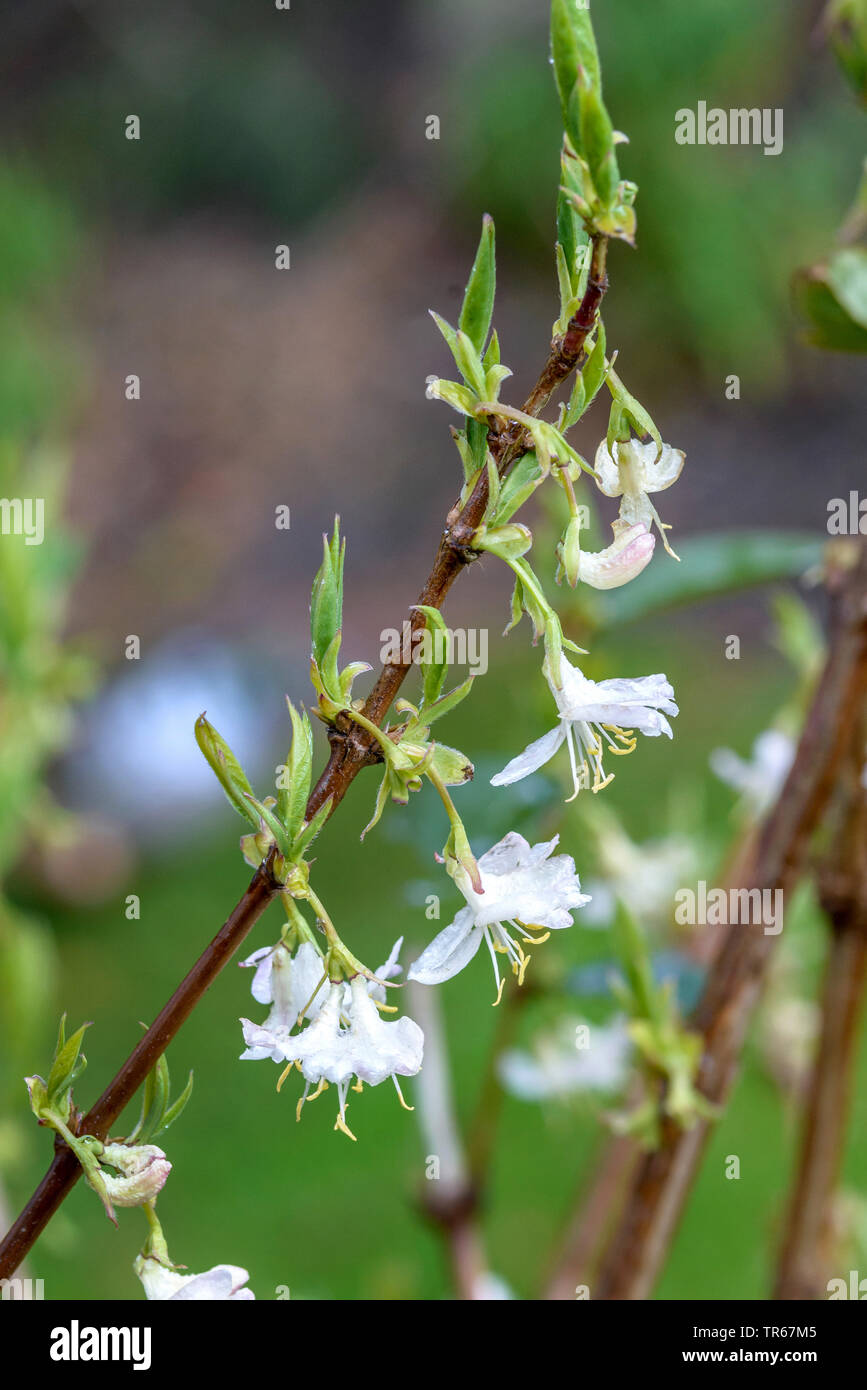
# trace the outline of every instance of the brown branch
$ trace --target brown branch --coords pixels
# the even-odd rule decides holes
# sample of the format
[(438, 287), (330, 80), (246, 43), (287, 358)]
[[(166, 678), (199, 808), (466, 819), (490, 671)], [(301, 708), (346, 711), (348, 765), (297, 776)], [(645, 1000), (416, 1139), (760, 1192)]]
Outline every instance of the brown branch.
[[(637, 1164), (641, 1151), (637, 1142), (629, 1136), (608, 1135), (603, 1145), (589, 1186), (585, 1192), (582, 1186), (576, 1195), (575, 1206), (554, 1259), (545, 1297), (549, 1300), (574, 1299), (576, 1285), (591, 1283), (603, 1238), (611, 1231), (618, 1213), (624, 1205), (628, 1177)], [(726, 888), (737, 887), (743, 882), (755, 852), (756, 827), (750, 824), (736, 840), (728, 853), (721, 871), (721, 882)], [(701, 931), (692, 933), (683, 945), (684, 952), (704, 969), (709, 966), (721, 948), (725, 935), (725, 926), (706, 924)], [(634, 1097), (636, 1104), (640, 1098), (640, 1088)]]
[(831, 928), (828, 959), (823, 990), (821, 1039), (810, 1082), (797, 1171), (791, 1194), (774, 1295), (777, 1300), (814, 1299), (824, 1296), (831, 1257), (833, 1204), (841, 1168), (867, 978), (867, 794), (862, 783), (865, 751), (864, 721), (856, 719), (850, 755), (841, 787), (839, 814), (826, 855), (819, 871), (819, 894)]
[[(91, 1110), (79, 1121), (78, 1132), (104, 1138), (201, 997), (226, 964), (281, 887), (271, 873), (273, 854), (257, 871), (243, 897)], [(526, 414), (539, 415), (555, 390), (578, 364), (587, 337), (594, 327), (607, 280), (605, 271), (607, 238), (595, 237), (586, 292), (562, 339), (554, 341), (543, 370), (523, 409)], [(60, 1141), (46, 1176), (0, 1244), (0, 1277), (10, 1277), (81, 1174), (72, 1152)], [(449, 512), (435, 561), (417, 602), (439, 608), (459, 573), (477, 557), (469, 545), (484, 516), (488, 499), (487, 472), (483, 469), (464, 507), (457, 504)], [(371, 734), (339, 715), (336, 728), (328, 731), (332, 749), (326, 766), (312, 790), (306, 812), (308, 820), (331, 797), (331, 814), (362, 767), (380, 760)], [(370, 721), (381, 726), (410, 666), (406, 664), (385, 664), (362, 710)], [(511, 425), (499, 433), (489, 432), (490, 446), (502, 477), (531, 444), (522, 426)], [(413, 632), (424, 623), (423, 615), (412, 609), (408, 619)]]
[(580, 1200), (566, 1229), (544, 1297), (549, 1301), (575, 1300), (578, 1286), (591, 1284), (593, 1268), (602, 1241), (609, 1230), (622, 1200), (627, 1180), (638, 1159), (640, 1151), (635, 1141), (629, 1136), (610, 1136), (605, 1139), (588, 1188), (585, 1193), (582, 1186)]
[[(859, 715), (867, 690), (867, 546), (854, 542), (841, 543), (827, 583), (834, 600), (829, 653), (790, 772), (777, 803), (759, 835), (752, 870), (744, 876), (744, 886), (782, 891), (788, 899), (801, 873), (808, 844), (828, 805), (836, 774), (847, 747), (852, 720)], [(698, 1169), (710, 1127), (704, 1120), (686, 1132), (670, 1121), (664, 1125), (661, 1147), (642, 1159), (593, 1292), (597, 1299), (642, 1300), (650, 1295), (665, 1258)], [(764, 934), (761, 927), (732, 926), (714, 965), (692, 1024), (705, 1040), (697, 1081), (701, 1091), (713, 1104), (723, 1104), (733, 1085), (746, 1032), (777, 937)]]

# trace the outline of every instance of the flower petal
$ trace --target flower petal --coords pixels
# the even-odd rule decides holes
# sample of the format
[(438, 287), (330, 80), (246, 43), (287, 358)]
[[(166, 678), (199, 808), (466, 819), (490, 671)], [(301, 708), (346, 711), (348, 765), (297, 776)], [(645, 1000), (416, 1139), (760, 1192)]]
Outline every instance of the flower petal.
[(520, 754), (510, 761), (502, 771), (491, 778), (491, 785), (498, 786), (509, 785), (535, 772), (549, 761), (560, 747), (565, 737), (565, 729), (559, 722), (555, 728), (532, 743)]
[(409, 968), (406, 978), (430, 985), (441, 983), (457, 974), (476, 955), (482, 940), (482, 931), (474, 925), (472, 910), (468, 906), (459, 912), (452, 923), (439, 933)]

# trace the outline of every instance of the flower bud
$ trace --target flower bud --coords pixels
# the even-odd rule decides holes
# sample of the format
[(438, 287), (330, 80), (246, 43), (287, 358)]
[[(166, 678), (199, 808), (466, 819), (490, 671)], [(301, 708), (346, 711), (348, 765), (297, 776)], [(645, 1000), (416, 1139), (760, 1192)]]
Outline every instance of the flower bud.
[(114, 1176), (106, 1172), (102, 1174), (107, 1192), (113, 1204), (122, 1207), (139, 1206), (154, 1200), (164, 1186), (172, 1166), (161, 1149), (154, 1145), (127, 1146), (121, 1143), (110, 1143), (104, 1147), (99, 1157), (99, 1161), (119, 1170), (120, 1176)]

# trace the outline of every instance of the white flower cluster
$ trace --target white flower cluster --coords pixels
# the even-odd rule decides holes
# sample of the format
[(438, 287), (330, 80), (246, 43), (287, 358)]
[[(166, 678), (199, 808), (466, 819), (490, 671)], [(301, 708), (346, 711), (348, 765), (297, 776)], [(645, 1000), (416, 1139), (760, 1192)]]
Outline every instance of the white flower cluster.
[[(354, 1139), (346, 1123), (347, 1096), (354, 1077), (358, 1091), (365, 1082), (372, 1087), (391, 1077), (402, 1103), (405, 1104), (397, 1077), (415, 1075), (421, 1067), (424, 1041), (421, 1028), (407, 1016), (390, 1022), (380, 1017), (379, 1006), (385, 1004), (385, 986), (358, 973), (349, 981), (328, 981), (321, 958), (313, 945), (304, 941), (292, 955), (284, 943), (257, 951), (241, 964), (256, 968), (251, 991), (259, 1003), (272, 1005), (268, 1017), (262, 1025), (241, 1019), (246, 1047), (241, 1059), (265, 1059), (294, 1064), (304, 1077), (305, 1087), (297, 1112), (306, 1100), (314, 1100), (332, 1083), (338, 1090), (338, 1114), (335, 1126)], [(403, 942), (400, 938), (376, 977), (384, 982), (399, 972), (397, 957)]]

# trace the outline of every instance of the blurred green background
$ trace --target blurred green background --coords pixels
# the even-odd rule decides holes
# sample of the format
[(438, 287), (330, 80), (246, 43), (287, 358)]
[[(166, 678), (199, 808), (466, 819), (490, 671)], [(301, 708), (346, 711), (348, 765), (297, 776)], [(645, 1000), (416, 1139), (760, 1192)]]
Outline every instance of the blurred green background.
[[(241, 893), (248, 873), (235, 847), (242, 828), (199, 763), (191, 726), (203, 707), (262, 782), (285, 754), (282, 694), (306, 700), (308, 591), (324, 530), (339, 509), (348, 543), (344, 653), (376, 663), (381, 629), (396, 625), (424, 577), (459, 476), (445, 409), (424, 401), (424, 376), (446, 368), (428, 306), (454, 320), (484, 210), (497, 220), (499, 284), (495, 323), (520, 396), (540, 367), (556, 312), (552, 243), (560, 122), (548, 61), (546, 3), (381, 0), (375, 10), (342, 0), (295, 0), (287, 13), (212, 2), (134, 8), (57, 0), (8, 15), (2, 70), (0, 192), (0, 438), (5, 495), (40, 486), (49, 503), (45, 544), (4, 561), (0, 784), (4, 894), (0, 914), (0, 1163), (3, 1210), (11, 1215), (36, 1183), (51, 1147), (26, 1114), (22, 1075), (47, 1067), (59, 1013), (92, 1021), (78, 1101), (93, 1099)], [(799, 346), (788, 294), (792, 270), (824, 254), (851, 199), (863, 154), (865, 122), (817, 34), (821, 5), (749, 0), (597, 0), (593, 8), (612, 119), (631, 138), (620, 165), (638, 184), (639, 249), (612, 247), (606, 322), (622, 376), (689, 463), (665, 504), (685, 574), (658, 581), (662, 553), (641, 581), (690, 587), (706, 532), (792, 529), (804, 544), (770, 573), (803, 570), (825, 532), (827, 501), (852, 487), (863, 434), (858, 364)], [(439, 1240), (417, 1211), (425, 1154), (416, 1123), (385, 1086), (352, 1101), (356, 1146), (333, 1134), (330, 1096), (295, 1121), (293, 1084), (276, 1097), (271, 1065), (240, 1064), (239, 1014), (253, 1012), (248, 975), (228, 967), (168, 1054), (176, 1083), (195, 1067), (194, 1100), (165, 1143), (175, 1168), (159, 1205), (173, 1257), (198, 1270), (223, 1260), (247, 1266), (257, 1297), (427, 1299), (451, 1294)], [(725, 744), (744, 754), (798, 688), (798, 674), (777, 649), (769, 585), (738, 589), (738, 567), (715, 600), (632, 620), (602, 604), (587, 671), (597, 678), (665, 669), (681, 703), (673, 744), (645, 740), (604, 795), (637, 842), (672, 828), (694, 840), (699, 876), (711, 881), (735, 827), (731, 794), (708, 770), (710, 751)], [(765, 1297), (797, 1128), (797, 1107), (754, 1040), (740, 1086), (715, 1136), (659, 1293), (667, 1298)], [(549, 724), (548, 697), (522, 628), (501, 642), (510, 586), (491, 562), (475, 568), (448, 601), (449, 624), (490, 628), (490, 670), (443, 735), (473, 756), (478, 776), (457, 798), (478, 851), (514, 826), (532, 839), (558, 831), (586, 881), (598, 860), (583, 819), (545, 778), (493, 795), (488, 776)], [(374, 968), (401, 932), (414, 947), (429, 938), (425, 894), (442, 892), (442, 927), (459, 905), (431, 859), (445, 837), (437, 807), (418, 797), (358, 843), (376, 788), (363, 776), (317, 847), (317, 886), (350, 945)], [(597, 1102), (534, 1105), (506, 1097), (484, 1220), (490, 1266), (522, 1298), (536, 1294), (565, 1215), (604, 1138)], [(80, 1184), (34, 1249), (28, 1268), (52, 1297), (139, 1298), (131, 1267), (145, 1224), (129, 1211), (115, 1232)], [(482, 957), (441, 991), (459, 1113), (471, 1114), (497, 1021)], [(785, 108), (784, 151), (676, 146), (674, 111), (697, 104)], [(815, 989), (824, 930), (807, 891), (786, 936), (800, 995)], [(561, 1012), (607, 1017), (609, 997), (555, 992), (521, 1010), (521, 1043)], [(584, 929), (577, 927), (545, 948), (570, 971), (614, 958), (609, 935)], [(864, 1186), (867, 1134), (863, 1096), (857, 1094), (845, 1180)], [(576, 446), (590, 453), (606, 428), (602, 407), (579, 426)], [(277, 939), (277, 908), (250, 938), (249, 950)], [(274, 271), (275, 245), (291, 246), (291, 272)], [(141, 401), (124, 399), (127, 374), (141, 376)], [(741, 1180), (725, 1180), (726, 1154), (741, 1156)], [(128, 114), (141, 117), (141, 141), (123, 138)], [(724, 659), (727, 635), (741, 636), (741, 660)], [(278, 505), (291, 506), (291, 530), (274, 529)], [(141, 637), (141, 659), (124, 659), (128, 635)], [(425, 140), (427, 115), (440, 116), (440, 140)], [(141, 897), (140, 921), (124, 916), (130, 893)], [(725, 399), (728, 375), (740, 377), (740, 399)]]

